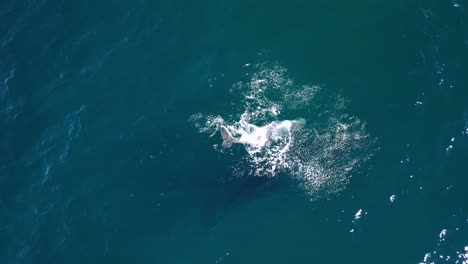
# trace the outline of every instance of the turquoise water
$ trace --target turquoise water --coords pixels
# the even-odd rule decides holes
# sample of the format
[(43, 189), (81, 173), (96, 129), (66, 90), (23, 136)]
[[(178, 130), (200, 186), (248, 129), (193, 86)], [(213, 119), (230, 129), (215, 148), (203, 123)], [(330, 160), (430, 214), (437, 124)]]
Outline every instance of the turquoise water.
[[(92, 1), (0, 1), (0, 246), (0, 263), (422, 263), (468, 263), (468, 70), (468, 18), (465, 0), (418, 1), (200, 1), (196, 2), (144, 1), (117, 1), (99, 4)], [(224, 126), (235, 136), (250, 139), (247, 143), (223, 147), (219, 127)], [(290, 124), (299, 124), (275, 131), (276, 124)]]

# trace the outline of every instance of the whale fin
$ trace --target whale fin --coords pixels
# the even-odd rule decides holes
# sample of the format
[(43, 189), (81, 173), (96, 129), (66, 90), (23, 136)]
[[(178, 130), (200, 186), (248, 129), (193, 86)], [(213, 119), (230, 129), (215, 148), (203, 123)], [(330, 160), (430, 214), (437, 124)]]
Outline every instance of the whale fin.
[(223, 141), (222, 145), (225, 147), (229, 147), (230, 146), (234, 143), (237, 143), (238, 141), (238, 139), (234, 138), (231, 134), (227, 129), (225, 126), (221, 126), (220, 129)]

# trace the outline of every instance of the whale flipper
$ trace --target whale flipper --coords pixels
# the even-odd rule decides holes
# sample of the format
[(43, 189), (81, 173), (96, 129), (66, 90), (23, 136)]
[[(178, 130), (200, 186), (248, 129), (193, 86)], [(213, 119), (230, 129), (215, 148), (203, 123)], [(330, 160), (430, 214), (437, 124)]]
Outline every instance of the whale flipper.
[(223, 140), (222, 146), (223, 145), (224, 147), (228, 147), (234, 143), (238, 143), (238, 139), (234, 138), (225, 126), (221, 126), (220, 129)]

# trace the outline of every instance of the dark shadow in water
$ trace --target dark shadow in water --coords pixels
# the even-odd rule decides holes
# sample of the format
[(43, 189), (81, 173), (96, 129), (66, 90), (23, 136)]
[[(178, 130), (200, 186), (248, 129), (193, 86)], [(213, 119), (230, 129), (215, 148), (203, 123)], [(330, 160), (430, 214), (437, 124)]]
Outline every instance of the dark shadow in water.
[[(233, 165), (238, 168), (242, 166), (240, 159), (247, 154), (243, 145), (237, 144), (232, 146), (224, 151), (220, 152), (215, 151), (207, 146), (212, 146), (218, 144), (222, 141), (220, 134), (208, 139), (195, 135), (190, 140), (194, 154), (194, 160), (183, 164), (186, 165), (181, 169), (191, 175), (196, 175), (196, 177), (187, 178), (191, 185), (189, 189), (194, 190), (198, 197), (198, 205), (200, 224), (202, 230), (208, 231), (215, 227), (222, 219), (234, 209), (245, 205), (259, 198), (285, 191), (293, 184), (289, 175), (285, 173), (279, 174), (272, 178), (258, 176), (251, 174), (243, 174), (234, 176), (233, 171)], [(248, 164), (243, 164), (247, 169)]]
[(213, 228), (231, 211), (238, 207), (245, 205), (255, 200), (284, 190), (291, 185), (291, 181), (287, 175), (279, 175), (273, 178), (263, 177), (252, 175), (246, 175), (242, 177), (238, 177), (222, 183), (218, 183), (214, 191), (204, 197), (200, 208), (201, 218), (201, 225), (204, 230), (210, 230)]

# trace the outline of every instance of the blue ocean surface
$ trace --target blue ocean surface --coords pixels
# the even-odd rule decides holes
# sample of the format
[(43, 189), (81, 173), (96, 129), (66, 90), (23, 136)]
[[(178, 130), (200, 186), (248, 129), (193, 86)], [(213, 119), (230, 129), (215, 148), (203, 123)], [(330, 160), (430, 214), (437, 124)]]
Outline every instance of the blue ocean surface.
[(468, 4), (465, 0), (391, 1), (124, 1), (2, 0), (0, 6), (0, 263), (435, 263), (468, 263)]

